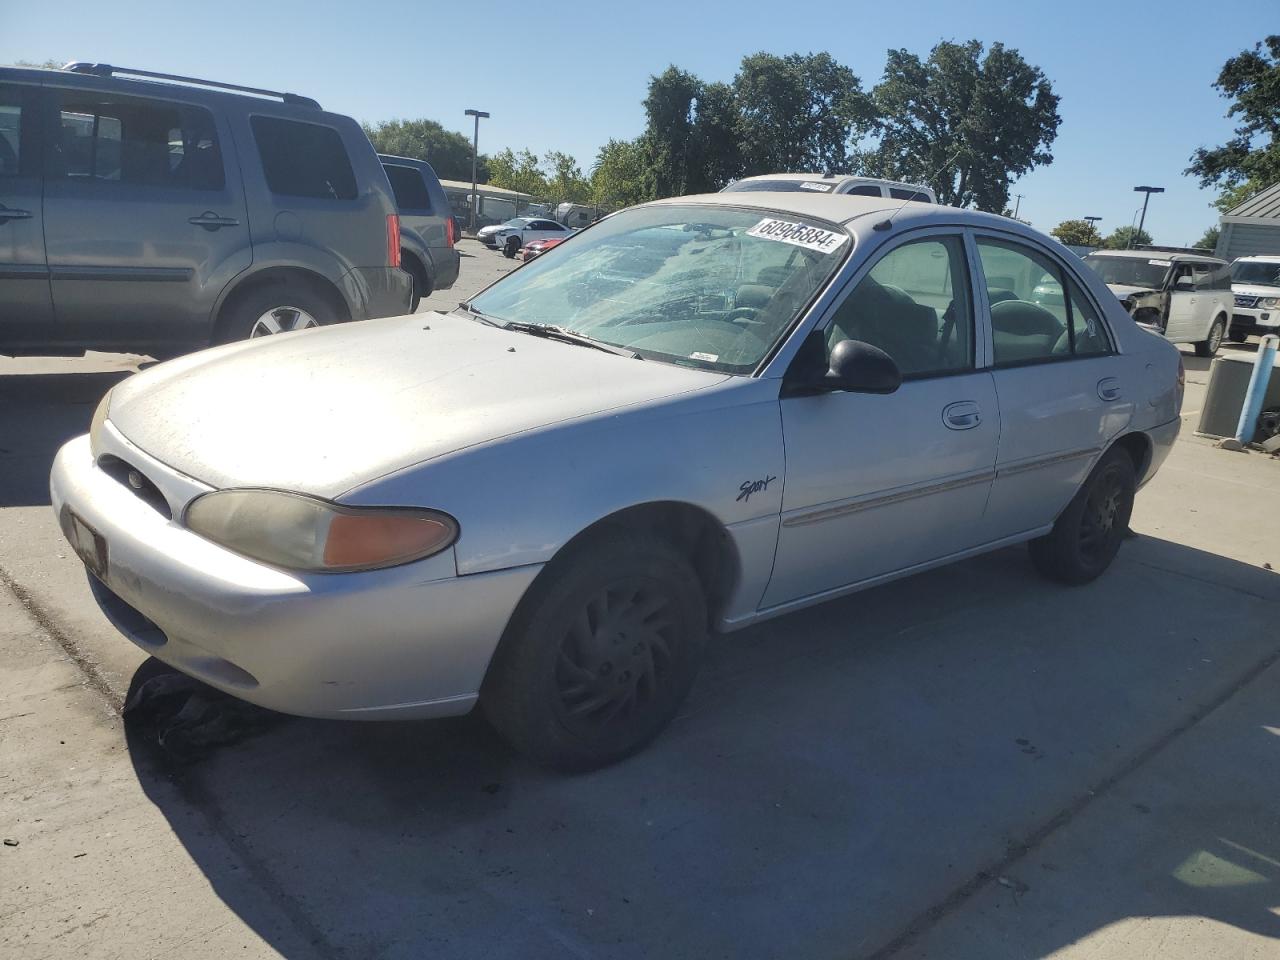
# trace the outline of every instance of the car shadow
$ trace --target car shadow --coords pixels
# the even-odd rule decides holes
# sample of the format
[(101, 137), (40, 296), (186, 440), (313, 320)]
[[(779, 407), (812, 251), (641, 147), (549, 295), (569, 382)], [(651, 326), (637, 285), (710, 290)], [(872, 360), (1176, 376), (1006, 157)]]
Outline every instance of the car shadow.
[(49, 473), (55, 455), (64, 442), (88, 431), (96, 406), (106, 392), (129, 375), (131, 371), (0, 375), (0, 475), (5, 479), (0, 485), (0, 507), (49, 505)]
[[(1128, 542), (1108, 575), (1087, 587), (1067, 589), (1037, 579), (1020, 549), (1010, 549), (904, 580), (714, 639), (696, 688), (673, 726), (644, 752), (609, 769), (567, 778), (533, 767), (500, 742), (478, 715), (434, 722), (367, 724), (285, 719), (226, 700), (233, 721), (201, 749), (174, 752), (159, 746), (156, 719), (126, 724), (127, 744), (141, 783), (220, 898), (284, 956), (677, 957), (867, 956), (970, 883), (1034, 863), (1038, 848), (1022, 846), (1099, 790), (1099, 803), (1122, 790), (1128, 770), (1276, 652), (1280, 577), (1271, 572), (1161, 539), (1141, 536)], [(1054, 924), (1022, 931), (1040, 956), (1127, 917), (1196, 914), (1268, 937), (1280, 936), (1274, 905), (1280, 831), (1260, 821), (1222, 823), (1214, 834), (1257, 853), (1249, 865), (1268, 885), (1179, 886), (1180, 895), (1153, 906), (1146, 875), (1167, 876), (1205, 849), (1228, 860), (1219, 840), (1169, 832), (1162, 856), (1137, 860), (1108, 885), (1108, 897), (1077, 897), (1058, 905)], [(1169, 803), (1226, 810), (1233, 787), (1189, 769)], [(1242, 769), (1280, 770), (1280, 737), (1268, 737), (1242, 761)], [(135, 676), (134, 692), (166, 669), (152, 661)], [(160, 789), (157, 772), (182, 784), (182, 790)], [(1149, 822), (1133, 811), (1133, 836)]]

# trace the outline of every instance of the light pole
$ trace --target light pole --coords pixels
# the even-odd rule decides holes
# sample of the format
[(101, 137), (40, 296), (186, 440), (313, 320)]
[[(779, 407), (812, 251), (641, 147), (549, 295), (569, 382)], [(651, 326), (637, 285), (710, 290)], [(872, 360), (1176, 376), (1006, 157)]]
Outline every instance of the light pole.
[(1096, 225), (1103, 217), (1098, 216), (1086, 216), (1081, 218), (1089, 224), (1092, 234), (1097, 235), (1100, 240), (1101, 235), (1098, 233)]
[(1142, 186), (1135, 186), (1134, 192), (1142, 192), (1145, 194), (1140, 221), (1138, 227), (1137, 233), (1132, 235), (1129, 246), (1131, 247), (1135, 244), (1133, 242), (1143, 231), (1145, 220), (1145, 216), (1150, 195), (1153, 193), (1161, 193), (1165, 191), (1164, 187)]
[(477, 191), (478, 131), (480, 118), (490, 118), (490, 113), (466, 108), (465, 115), (474, 117), (473, 151), (472, 170), (472, 189), (470, 199), (470, 229), (473, 235), (476, 231)]

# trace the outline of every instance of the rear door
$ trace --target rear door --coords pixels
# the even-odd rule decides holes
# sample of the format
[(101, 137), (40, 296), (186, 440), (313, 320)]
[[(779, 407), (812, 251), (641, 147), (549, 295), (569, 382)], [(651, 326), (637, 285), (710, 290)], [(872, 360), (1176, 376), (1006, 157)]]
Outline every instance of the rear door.
[(1203, 319), (1204, 310), (1203, 297), (1197, 289), (1194, 269), (1190, 263), (1179, 263), (1175, 267), (1169, 288), (1169, 309), (1165, 332), (1166, 338), (1174, 342), (1190, 342), (1203, 339), (1202, 327), (1208, 326)]
[[(984, 518), (984, 540), (993, 542), (1051, 524), (1074, 495), (1101, 451), (1129, 422), (1142, 383), (1124, 356), (1117, 354), (1100, 311), (1054, 254), (1023, 239), (976, 231), (976, 246), (990, 334), (995, 386), (999, 402), (999, 445), (995, 479)], [(1036, 298), (1036, 290), (1061, 289), (1062, 296)]]
[(44, 241), (40, 167), (39, 86), (0, 83), (0, 347), (46, 343), (53, 339), (53, 314)]
[(60, 340), (84, 345), (185, 344), (207, 340), (214, 301), (227, 281), (251, 262), (248, 227), (238, 166), (226, 163), (231, 141), (226, 126), (204, 107), (175, 100), (129, 96), (94, 89), (46, 87), (49, 109), (45, 156), (45, 230), (54, 306)]

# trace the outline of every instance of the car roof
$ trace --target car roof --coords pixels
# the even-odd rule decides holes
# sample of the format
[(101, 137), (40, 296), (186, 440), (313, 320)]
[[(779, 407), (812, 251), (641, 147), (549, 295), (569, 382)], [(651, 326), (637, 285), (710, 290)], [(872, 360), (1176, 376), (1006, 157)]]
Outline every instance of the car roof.
[(1153, 250), (1093, 250), (1086, 256), (1094, 256), (1118, 258), (1149, 259), (1210, 263), (1215, 264), (1226, 264), (1225, 260), (1209, 256), (1176, 252), (1169, 252)]
[(850, 181), (877, 183), (919, 188), (922, 185), (875, 177), (848, 174), (818, 173), (777, 173), (753, 175), (741, 178), (735, 182), (752, 181), (767, 181), (771, 180), (792, 182), (809, 181), (829, 181), (838, 184)]

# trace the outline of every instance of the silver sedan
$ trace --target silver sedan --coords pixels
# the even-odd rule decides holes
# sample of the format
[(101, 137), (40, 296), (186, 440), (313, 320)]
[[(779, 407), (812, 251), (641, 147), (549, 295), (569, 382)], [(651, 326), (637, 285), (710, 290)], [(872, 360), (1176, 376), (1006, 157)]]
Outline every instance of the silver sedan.
[(756, 192), (662, 200), (615, 214), (502, 279), (454, 311), (335, 326), (220, 347), (160, 365), (119, 384), (102, 402), (89, 433), (62, 448), (52, 471), (53, 506), (103, 608), (129, 639), (176, 668), (243, 699), (292, 714), (355, 719), (422, 718), (464, 713), (479, 703), (500, 733), (535, 760), (569, 770), (609, 763), (641, 747), (671, 719), (694, 679), (706, 637), (988, 550), (1026, 541), (1036, 568), (1064, 584), (1082, 584), (1103, 573), (1121, 546), (1136, 491), (1161, 465), (1180, 427), (1181, 357), (1167, 341), (1136, 326), (1097, 277), (1057, 243), (1011, 220), (947, 207), (860, 197)]

